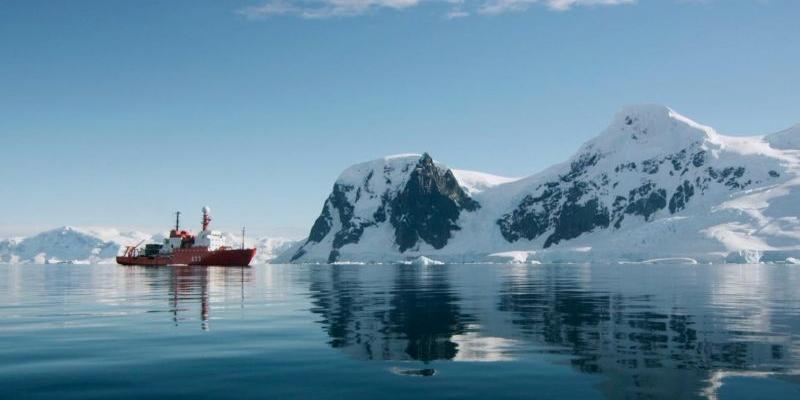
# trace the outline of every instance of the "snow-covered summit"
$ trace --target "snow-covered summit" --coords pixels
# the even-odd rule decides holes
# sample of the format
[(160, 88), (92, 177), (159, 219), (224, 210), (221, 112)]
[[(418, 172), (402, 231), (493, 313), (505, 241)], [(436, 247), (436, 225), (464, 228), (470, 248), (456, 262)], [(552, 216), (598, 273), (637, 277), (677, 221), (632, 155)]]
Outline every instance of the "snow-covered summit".
[(676, 112), (668, 107), (657, 105), (638, 105), (624, 108), (616, 114), (609, 125), (600, 135), (583, 145), (581, 152), (595, 151), (607, 154), (615, 154), (617, 158), (622, 158), (629, 160), (646, 159), (661, 154), (671, 153), (682, 149), (693, 143), (699, 147), (705, 144), (717, 142), (719, 136), (714, 129), (700, 124)]
[(354, 165), (344, 170), (339, 176), (336, 181), (337, 184), (346, 185), (354, 185), (363, 186), (367, 192), (381, 193), (389, 189), (403, 184), (408, 176), (408, 173), (422, 156), (422, 154), (400, 154), (380, 158)]
[[(377, 193), (383, 193), (387, 190), (399, 187), (405, 184), (410, 172), (424, 155), (419, 153), (407, 153), (387, 156), (356, 164), (344, 170), (336, 180), (337, 184), (358, 186), (363, 185), (364, 189)], [(502, 184), (517, 180), (520, 178), (510, 178), (477, 171), (451, 169), (461, 186), (471, 194), (478, 193), (486, 189)], [(446, 165), (433, 160), (433, 164), (442, 169), (448, 169)], [(378, 175), (382, 179), (372, 179)]]

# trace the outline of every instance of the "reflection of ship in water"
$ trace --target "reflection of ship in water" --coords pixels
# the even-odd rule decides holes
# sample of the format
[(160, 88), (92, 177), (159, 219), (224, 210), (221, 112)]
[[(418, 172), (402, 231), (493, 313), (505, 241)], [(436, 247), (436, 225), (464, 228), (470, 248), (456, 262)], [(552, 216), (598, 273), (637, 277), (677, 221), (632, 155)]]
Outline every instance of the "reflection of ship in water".
[(147, 277), (147, 283), (156, 289), (165, 290), (169, 297), (169, 307), (173, 323), (177, 326), (183, 323), (193, 321), (199, 321), (202, 330), (208, 330), (211, 310), (211, 305), (215, 298), (225, 298), (238, 297), (243, 304), (245, 296), (244, 285), (252, 280), (252, 269), (248, 267), (175, 266), (166, 268), (137, 266), (139, 267), (129, 267), (131, 272), (137, 274), (144, 273)]
[[(496, 269), (460, 266), (429, 268), (403, 266), (369, 268), (347, 267), (311, 268), (312, 311), (322, 317), (319, 322), (330, 338), (330, 345), (357, 358), (372, 360), (436, 360), (501, 361), (523, 356), (565, 358), (580, 372), (602, 376), (604, 383), (599, 388), (611, 398), (693, 398), (706, 394), (721, 371), (759, 371), (763, 373), (797, 373), (798, 345), (793, 343), (791, 332), (799, 326), (788, 326), (784, 316), (763, 315), (756, 306), (737, 305), (744, 297), (737, 297), (737, 293), (687, 286), (667, 276), (642, 287), (643, 277), (625, 282), (625, 275), (607, 277), (593, 276), (589, 269), (575, 267), (562, 271), (556, 267)], [(733, 279), (732, 287), (746, 287), (748, 282), (736, 281), (739, 277), (715, 276), (705, 284)], [(741, 324), (752, 313), (759, 322), (749, 327)]]

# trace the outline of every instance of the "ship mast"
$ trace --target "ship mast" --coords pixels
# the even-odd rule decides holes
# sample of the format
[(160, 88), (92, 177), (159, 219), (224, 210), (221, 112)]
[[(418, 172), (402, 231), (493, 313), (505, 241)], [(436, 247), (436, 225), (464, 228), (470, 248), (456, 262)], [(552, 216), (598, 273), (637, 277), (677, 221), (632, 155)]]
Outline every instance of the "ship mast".
[(242, 227), (242, 242), (241, 247), (243, 251), (245, 248), (245, 227)]
[(209, 224), (211, 220), (210, 213), (210, 208), (206, 206), (202, 209), (203, 214), (202, 227), (203, 231), (207, 230)]
[(176, 232), (179, 231), (179, 220), (181, 212), (180, 211), (176, 211), (176, 215), (175, 230)]

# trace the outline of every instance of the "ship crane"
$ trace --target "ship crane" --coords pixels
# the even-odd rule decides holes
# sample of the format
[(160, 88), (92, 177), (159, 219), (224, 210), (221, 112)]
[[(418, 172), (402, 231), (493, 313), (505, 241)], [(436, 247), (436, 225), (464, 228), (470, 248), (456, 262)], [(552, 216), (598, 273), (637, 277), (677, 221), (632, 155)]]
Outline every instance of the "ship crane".
[(126, 246), (125, 253), (124, 251), (124, 256), (128, 257), (132, 257), (135, 256), (136, 249), (143, 243), (144, 243), (146, 239), (143, 239), (138, 243), (134, 246)]

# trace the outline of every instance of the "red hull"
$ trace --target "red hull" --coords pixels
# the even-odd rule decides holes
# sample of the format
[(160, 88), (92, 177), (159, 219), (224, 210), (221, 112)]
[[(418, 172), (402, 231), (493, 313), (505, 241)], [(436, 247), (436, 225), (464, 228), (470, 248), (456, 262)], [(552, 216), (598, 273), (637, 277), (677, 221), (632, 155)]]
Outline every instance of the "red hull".
[(118, 264), (125, 265), (160, 266), (169, 265), (190, 265), (213, 266), (245, 266), (249, 265), (256, 253), (256, 249), (228, 249), (208, 251), (206, 247), (194, 247), (190, 248), (175, 249), (173, 253), (169, 255), (141, 256), (132, 257), (128, 256), (117, 256), (116, 260)]

